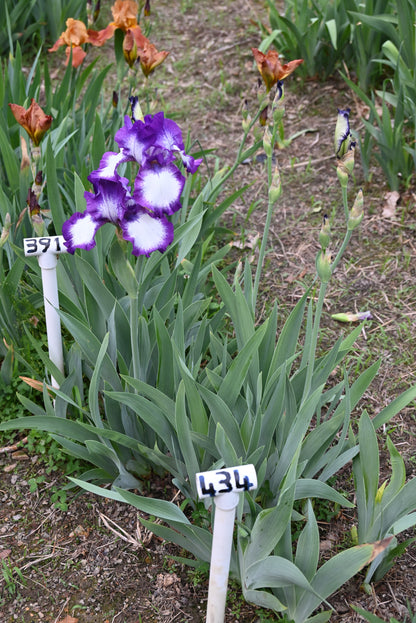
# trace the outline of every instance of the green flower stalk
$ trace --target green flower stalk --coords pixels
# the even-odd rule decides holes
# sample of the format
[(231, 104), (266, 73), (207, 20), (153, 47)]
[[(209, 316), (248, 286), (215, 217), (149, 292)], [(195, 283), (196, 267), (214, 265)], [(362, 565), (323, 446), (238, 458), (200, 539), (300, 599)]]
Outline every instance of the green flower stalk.
[(355, 144), (351, 138), (349, 119), (350, 109), (345, 110), (338, 110), (338, 115), (334, 138), (335, 154), (338, 160), (337, 165), (337, 173), (341, 187), (345, 220), (347, 228), (341, 245), (334, 258), (328, 248), (330, 241), (330, 227), (327, 218), (325, 218), (319, 236), (319, 241), (321, 248), (316, 257), (316, 271), (321, 282), (318, 294), (313, 324), (312, 337), (310, 341), (307, 363), (306, 377), (302, 399), (302, 405), (307, 399), (310, 392), (314, 368), (320, 323), (324, 300), (330, 279), (342, 257), (354, 230), (359, 224), (363, 217), (363, 196), (360, 190), (350, 212), (348, 206), (347, 185), (354, 166), (354, 150)]

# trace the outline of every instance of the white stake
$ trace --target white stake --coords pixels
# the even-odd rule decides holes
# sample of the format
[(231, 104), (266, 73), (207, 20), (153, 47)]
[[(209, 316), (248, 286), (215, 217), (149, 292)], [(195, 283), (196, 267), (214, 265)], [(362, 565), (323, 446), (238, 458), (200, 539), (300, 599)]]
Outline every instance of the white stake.
[(196, 481), (199, 498), (214, 497), (215, 511), (211, 557), (206, 623), (223, 623), (225, 613), (226, 597), (229, 571), (236, 509), (239, 501), (239, 493), (257, 488), (257, 479), (254, 465), (247, 465), (206, 472), (196, 474)]
[[(64, 371), (63, 352), (62, 343), (60, 317), (57, 311), (59, 307), (59, 301), (56, 270), (58, 255), (67, 252), (62, 236), (54, 236), (50, 237), (30, 238), (24, 240), (24, 251), (26, 257), (37, 256), (41, 270), (45, 313), (49, 357), (52, 361), (63, 374)], [(51, 377), (52, 387), (59, 388), (59, 384), (53, 376)]]

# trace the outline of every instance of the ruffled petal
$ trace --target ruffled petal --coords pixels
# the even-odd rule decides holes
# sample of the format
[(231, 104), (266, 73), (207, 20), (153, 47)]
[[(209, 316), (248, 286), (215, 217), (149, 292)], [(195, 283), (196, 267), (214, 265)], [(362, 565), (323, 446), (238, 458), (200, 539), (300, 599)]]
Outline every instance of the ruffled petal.
[(72, 67), (76, 68), (80, 66), (84, 60), (86, 56), (86, 52), (79, 46), (68, 46), (65, 52), (66, 56), (66, 60), (65, 65), (68, 65), (71, 55), (72, 50)]
[(194, 174), (197, 170), (202, 162), (203, 162), (203, 158), (196, 159), (194, 158), (190, 155), (185, 153), (185, 151), (181, 151), (180, 154), (182, 161), (182, 162), (186, 169), (189, 173)]
[(153, 129), (148, 123), (138, 120), (133, 123), (129, 117), (125, 115), (125, 124), (115, 133), (115, 139), (127, 160), (136, 160), (140, 165), (144, 160), (146, 151), (150, 146), (154, 145), (155, 139), (155, 134)]
[(95, 220), (93, 216), (87, 212), (82, 213), (76, 212), (67, 221), (63, 222), (62, 231), (65, 241), (65, 245), (70, 253), (73, 254), (76, 248), (82, 248), (86, 250), (89, 250), (95, 247), (96, 243), (94, 237), (98, 229), (104, 223), (97, 220)]
[(157, 214), (172, 214), (181, 208), (180, 200), (185, 180), (184, 176), (180, 172), (178, 168), (173, 164), (161, 165), (157, 163), (153, 163), (149, 166), (142, 166), (135, 180), (135, 189), (133, 197), (137, 203), (151, 210)]
[(136, 210), (132, 210), (121, 224), (123, 236), (126, 240), (133, 243), (133, 255), (144, 255), (148, 256), (154, 251), (158, 250), (162, 252), (171, 244), (174, 236), (174, 229), (172, 223), (163, 217), (155, 217), (151, 215), (143, 208), (136, 206)]
[(87, 204), (87, 211), (96, 221), (111, 222), (118, 225), (124, 215), (128, 198), (129, 200), (129, 193), (122, 182), (102, 179), (96, 181), (94, 185), (95, 193), (87, 191), (84, 194)]
[(184, 146), (181, 129), (179, 127), (173, 120), (164, 117), (163, 111), (162, 111), (153, 116), (153, 123), (157, 128), (157, 135), (156, 144), (165, 149), (172, 151), (180, 151), (184, 150)]
[(105, 152), (100, 162), (99, 168), (91, 173), (88, 178), (94, 185), (101, 179), (105, 179), (116, 182), (120, 182), (126, 187), (128, 183), (128, 179), (120, 176), (117, 172), (117, 167), (122, 163), (128, 161), (128, 158), (122, 149), (120, 152)]

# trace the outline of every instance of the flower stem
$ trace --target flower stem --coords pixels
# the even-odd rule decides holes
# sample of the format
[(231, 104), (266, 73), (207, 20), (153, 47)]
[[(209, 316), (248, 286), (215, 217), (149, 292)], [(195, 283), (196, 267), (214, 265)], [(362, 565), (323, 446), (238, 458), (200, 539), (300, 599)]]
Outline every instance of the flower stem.
[(342, 186), (342, 197), (343, 201), (344, 213), (346, 221), (346, 223), (348, 223), (349, 215), (348, 203), (347, 190), (347, 186)]
[(307, 362), (306, 376), (302, 398), (301, 407), (309, 396), (314, 369), (314, 364), (316, 356), (316, 351), (319, 331), (323, 306), (324, 301), (328, 285), (328, 282), (321, 282), (315, 312), (313, 324), (312, 334), (309, 346), (309, 352)]
[[(256, 270), (252, 298), (252, 309), (254, 314), (256, 307), (260, 280), (264, 262), (270, 227), (273, 211), (274, 202), (269, 197), (266, 218), (259, 254)], [(267, 188), (270, 189), (272, 178), (273, 152), (267, 158), (267, 180), (268, 184)], [(276, 123), (273, 128), (271, 144), (274, 145), (276, 138), (277, 130)]]

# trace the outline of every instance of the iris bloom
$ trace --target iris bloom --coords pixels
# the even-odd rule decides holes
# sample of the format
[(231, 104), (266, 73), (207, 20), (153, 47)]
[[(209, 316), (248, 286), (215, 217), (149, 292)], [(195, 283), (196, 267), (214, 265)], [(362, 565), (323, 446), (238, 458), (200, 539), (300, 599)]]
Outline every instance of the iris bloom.
[(54, 52), (61, 46), (66, 45), (67, 65), (72, 51), (72, 66), (77, 67), (82, 63), (86, 55), (85, 51), (81, 46), (87, 42), (95, 46), (101, 46), (113, 35), (113, 30), (105, 29), (101, 31), (88, 30), (82, 21), (69, 18), (66, 22), (67, 29), (61, 35), (52, 47), (47, 51)]
[[(181, 131), (175, 122), (164, 117), (164, 113), (160, 112), (153, 116), (148, 114), (143, 120), (126, 116), (124, 126), (115, 134), (115, 139), (119, 146), (119, 152), (106, 152), (103, 157), (97, 170), (92, 172), (88, 178), (93, 186), (93, 192), (85, 192), (87, 207), (84, 213), (75, 213), (63, 225), (62, 232), (69, 252), (73, 254), (76, 248), (91, 249), (96, 245), (94, 238), (97, 231), (103, 224), (110, 222), (118, 227), (124, 239), (132, 243), (134, 255), (147, 255), (156, 250), (163, 252), (173, 240), (173, 224), (166, 218), (181, 208), (180, 200), (185, 178), (176, 165), (176, 157), (179, 156), (188, 172), (194, 173), (202, 162), (185, 153)], [(120, 175), (117, 170), (120, 164), (130, 161), (136, 162), (140, 167), (131, 189), (128, 179)], [(135, 98), (132, 98), (132, 110), (135, 110)]]
[(139, 26), (127, 30), (124, 37), (123, 44), (123, 52), (127, 63), (132, 68), (137, 59), (140, 62), (141, 68), (147, 78), (154, 70), (158, 66), (165, 60), (169, 53), (166, 51), (158, 51), (154, 45), (143, 35)]
[(32, 98), (30, 107), (27, 110), (23, 107), (19, 105), (11, 103), (9, 105), (16, 120), (27, 132), (32, 140), (35, 146), (38, 146), (44, 135), (51, 126), (54, 117), (45, 114), (39, 104)]
[(131, 68), (135, 61), (139, 59), (142, 71), (146, 77), (159, 65), (163, 62), (168, 54), (168, 51), (158, 51), (154, 45), (144, 36), (137, 22), (138, 4), (132, 0), (117, 0), (111, 8), (114, 20), (106, 29), (122, 29), (125, 33), (125, 37), (123, 43), (123, 52), (126, 60)]
[(285, 64), (281, 64), (278, 52), (274, 50), (269, 50), (266, 54), (255, 48), (251, 48), (259, 71), (265, 83), (268, 92), (276, 84), (291, 74), (303, 61), (303, 59), (299, 59), (291, 61)]

